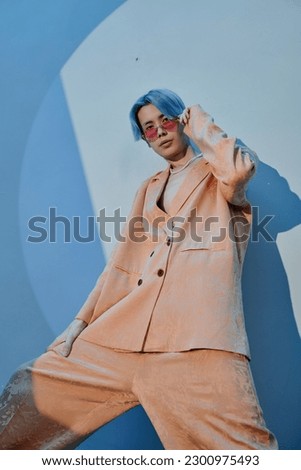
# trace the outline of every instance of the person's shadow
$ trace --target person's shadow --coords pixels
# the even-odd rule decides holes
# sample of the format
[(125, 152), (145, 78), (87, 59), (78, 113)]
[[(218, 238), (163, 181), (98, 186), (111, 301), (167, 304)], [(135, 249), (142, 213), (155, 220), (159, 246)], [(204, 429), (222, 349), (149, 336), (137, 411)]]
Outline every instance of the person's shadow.
[[(251, 363), (255, 384), (268, 426), (276, 435), (281, 449), (301, 449), (301, 342), (294, 315), (287, 276), (277, 245), (277, 233), (288, 231), (301, 223), (301, 202), (298, 196), (291, 191), (287, 182), (275, 169), (261, 162), (258, 168), (256, 176), (249, 185), (248, 197), (253, 207), (253, 230), (244, 265), (243, 283), (244, 308), (252, 358)], [(258, 226), (266, 216), (274, 216), (269, 222), (258, 233)], [(264, 233), (264, 228), (270, 236)]]

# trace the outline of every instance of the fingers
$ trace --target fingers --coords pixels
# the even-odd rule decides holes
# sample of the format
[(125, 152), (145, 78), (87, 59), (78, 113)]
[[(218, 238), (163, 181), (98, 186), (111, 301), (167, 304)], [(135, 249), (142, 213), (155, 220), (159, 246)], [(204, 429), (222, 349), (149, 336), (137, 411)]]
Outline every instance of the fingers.
[(77, 337), (68, 336), (60, 352), (65, 357), (66, 357), (70, 354), (72, 346), (73, 343), (76, 338)]
[(178, 116), (179, 122), (184, 125), (186, 125), (188, 123), (190, 115), (190, 108), (188, 107), (186, 107), (182, 113)]
[(67, 357), (71, 352), (72, 346), (75, 340), (88, 324), (84, 321), (79, 319), (75, 319), (64, 332), (60, 335), (48, 346), (47, 351), (53, 349), (57, 346), (61, 345), (60, 348), (60, 352), (63, 356)]
[(62, 346), (61, 353), (63, 356), (67, 357), (70, 353), (74, 342), (79, 335), (87, 325), (87, 323), (81, 320), (74, 320), (68, 329), (64, 345)]

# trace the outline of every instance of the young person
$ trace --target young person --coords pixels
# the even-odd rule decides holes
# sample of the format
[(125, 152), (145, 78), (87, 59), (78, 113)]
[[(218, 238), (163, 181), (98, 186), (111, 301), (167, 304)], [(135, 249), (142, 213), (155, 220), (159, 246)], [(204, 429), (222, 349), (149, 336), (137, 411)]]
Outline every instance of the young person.
[(166, 169), (147, 179), (138, 190), (123, 235), (89, 297), (67, 330), (50, 345), (47, 352), (31, 363), (23, 366), (13, 375), (0, 400), (0, 449), (60, 449), (73, 447), (88, 434), (127, 410), (139, 404), (143, 406), (166, 449), (277, 449), (276, 439), (266, 427), (256, 394), (249, 366), (250, 355), (244, 323), (241, 289), (241, 270), (250, 232), (251, 207), (246, 197), (246, 185), (254, 174), (257, 160), (256, 154), (234, 137), (228, 137), (198, 104), (186, 109), (182, 100), (172, 91), (157, 88), (138, 99), (129, 114), (135, 139), (142, 138), (167, 164)]

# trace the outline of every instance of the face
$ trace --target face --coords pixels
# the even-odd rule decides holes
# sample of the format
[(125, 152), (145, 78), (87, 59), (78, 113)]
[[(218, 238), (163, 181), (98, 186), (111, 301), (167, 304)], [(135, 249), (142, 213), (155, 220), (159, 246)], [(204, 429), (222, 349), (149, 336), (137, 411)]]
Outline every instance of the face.
[(158, 108), (151, 104), (149, 104), (142, 107), (138, 112), (137, 116), (142, 129), (144, 133), (148, 130), (157, 128), (157, 136), (154, 138), (149, 140), (145, 134), (144, 138), (152, 149), (159, 155), (168, 160), (178, 159), (181, 154), (186, 152), (188, 145), (187, 138), (183, 131), (183, 125), (176, 121), (173, 126), (167, 126), (167, 128), (163, 127), (168, 119), (161, 112)]

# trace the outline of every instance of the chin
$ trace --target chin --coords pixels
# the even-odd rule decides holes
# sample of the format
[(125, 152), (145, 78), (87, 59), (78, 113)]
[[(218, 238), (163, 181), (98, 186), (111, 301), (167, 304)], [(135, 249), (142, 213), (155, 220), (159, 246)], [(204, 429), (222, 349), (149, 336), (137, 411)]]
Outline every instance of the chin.
[(179, 159), (179, 155), (181, 155), (184, 151), (184, 154), (186, 149), (187, 148), (183, 149), (183, 146), (178, 144), (178, 143), (173, 142), (171, 146), (167, 148), (163, 148), (159, 147), (154, 151), (163, 158), (166, 159), (173, 161), (177, 161)]
[(173, 156), (173, 154), (164, 153), (163, 155), (163, 153), (159, 153), (160, 156), (166, 160), (170, 161), (174, 161), (176, 160), (176, 156)]
[(184, 155), (179, 152), (172, 152), (164, 154), (164, 158), (169, 160), (170, 161), (178, 161), (182, 158), (184, 158)]
[(177, 156), (179, 153), (178, 149), (175, 149), (171, 147), (167, 149), (158, 149), (158, 154), (164, 158), (166, 159), (175, 160), (177, 159)]

